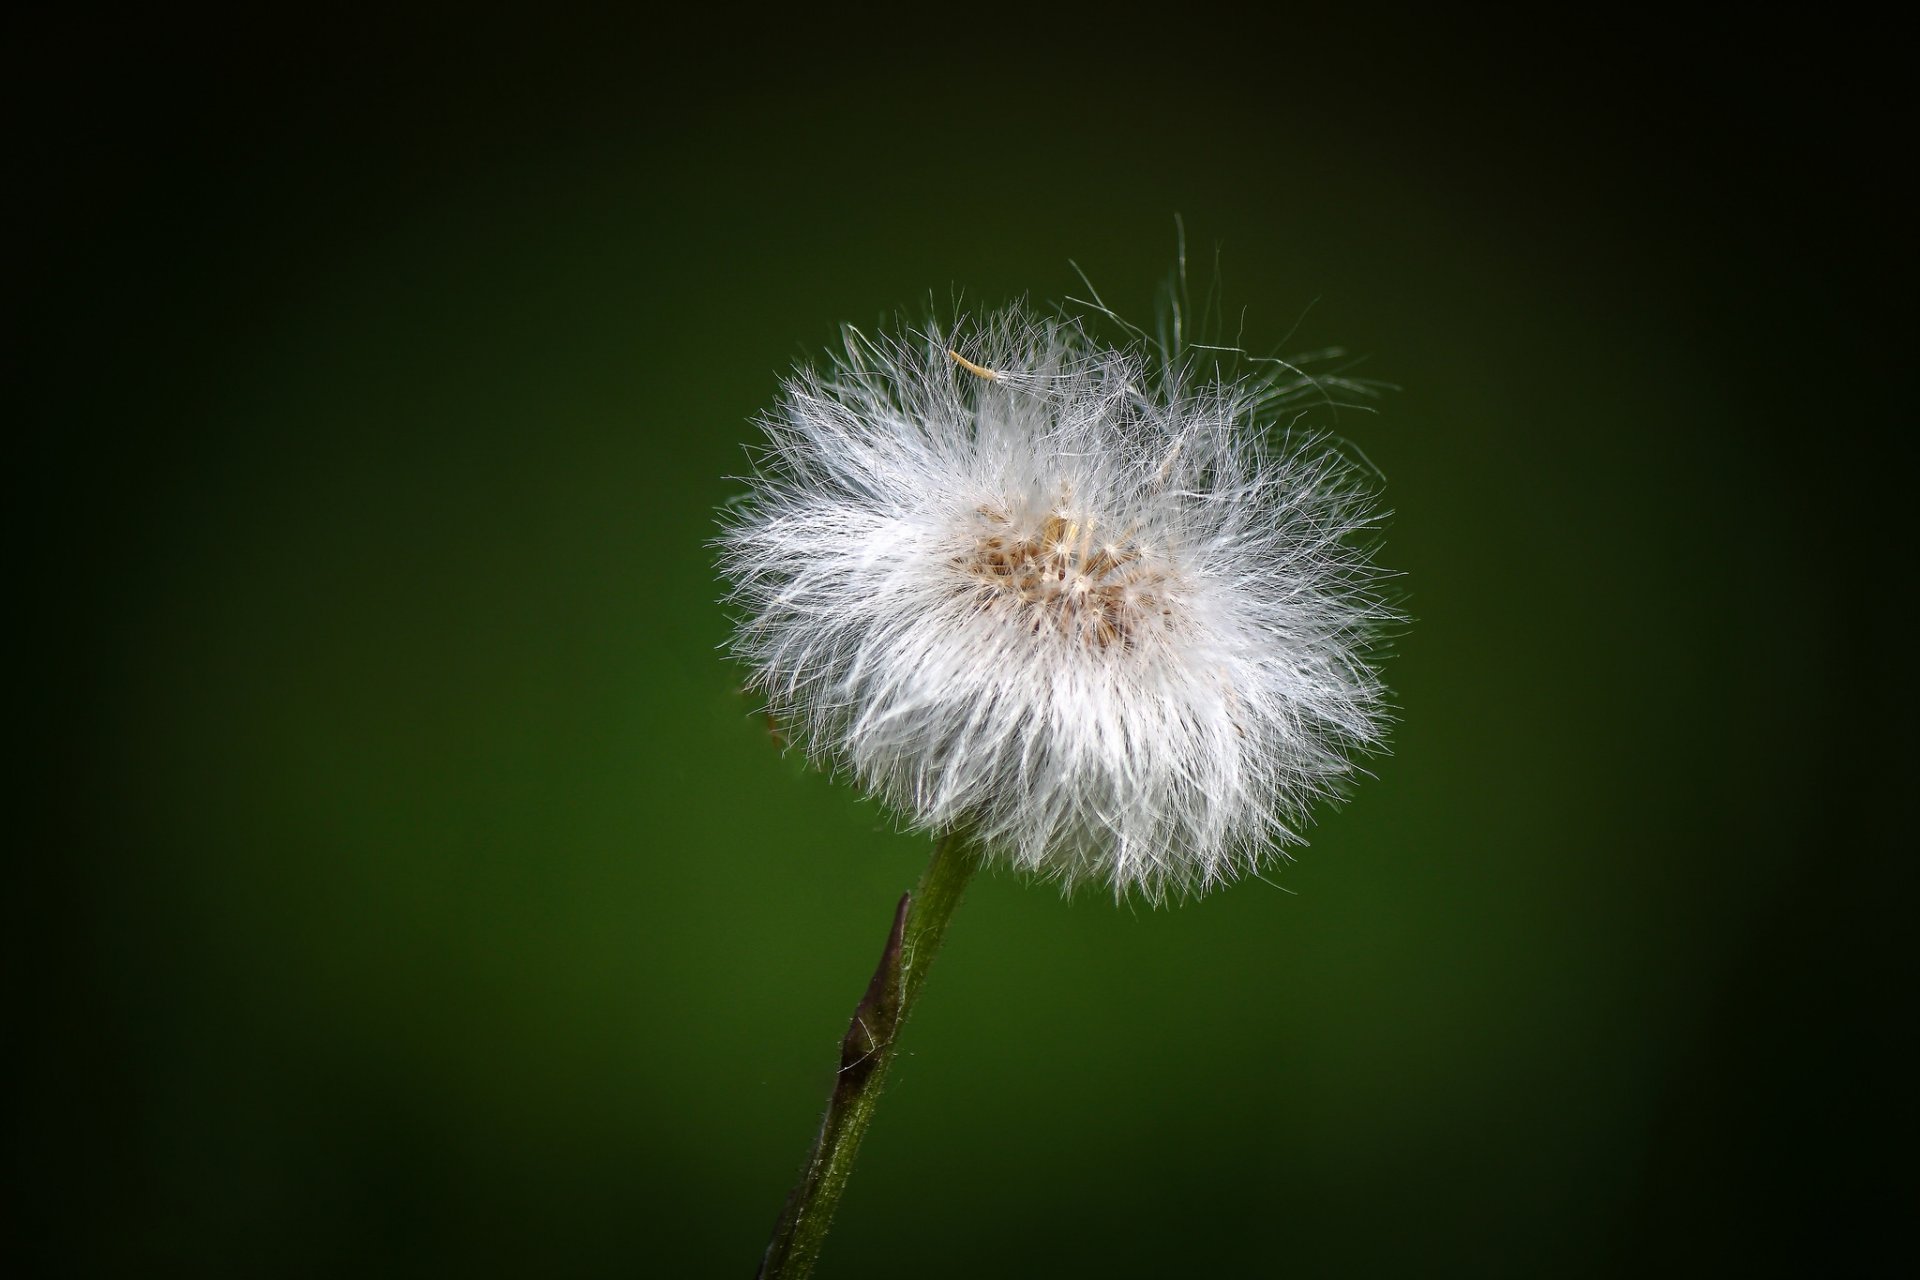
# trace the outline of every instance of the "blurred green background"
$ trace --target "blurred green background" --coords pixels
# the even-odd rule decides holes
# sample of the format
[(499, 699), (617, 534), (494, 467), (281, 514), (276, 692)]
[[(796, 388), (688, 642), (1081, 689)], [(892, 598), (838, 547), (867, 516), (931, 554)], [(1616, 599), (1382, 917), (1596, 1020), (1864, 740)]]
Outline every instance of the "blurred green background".
[(850, 12), (687, 32), (640, 14), (575, 26), (445, 10), (374, 22), (31, 19), (16, 35), (12, 307), (18, 394), (25, 855), (10, 909), (21, 1034), (13, 1234), (46, 1273), (749, 1275), (813, 1130), (843, 1027), (926, 844), (775, 746), (727, 660), (708, 537), (782, 370), (897, 309), (1079, 293), (1073, 258), (1122, 312), (1146, 317), (1172, 262), (1175, 212), (1257, 347), (1345, 345), (1403, 391), (1340, 424), (1388, 476), (1389, 546), (1416, 619), (1388, 671), (1403, 715), (1392, 756), (1283, 872), (1168, 911), (994, 877), (972, 891), (921, 1008), (821, 1273), (833, 1276), (1557, 1274), (1835, 1262), (1896, 1218), (1889, 1024), (1903, 1018), (1893, 880), (1892, 589), (1875, 565), (1891, 500), (1897, 324), (1874, 308), (1897, 267), (1876, 84), (1795, 35), (1408, 29), (1369, 12), (1157, 31), (896, 14), (869, 30)]

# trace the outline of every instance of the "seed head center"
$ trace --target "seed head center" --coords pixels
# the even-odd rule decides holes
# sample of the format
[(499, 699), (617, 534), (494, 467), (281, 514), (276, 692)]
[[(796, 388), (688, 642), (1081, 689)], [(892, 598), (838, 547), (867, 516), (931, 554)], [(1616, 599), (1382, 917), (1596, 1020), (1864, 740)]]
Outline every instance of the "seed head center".
[(1006, 616), (1037, 635), (1052, 628), (1092, 648), (1131, 647), (1142, 624), (1167, 613), (1163, 597), (1166, 574), (1153, 564), (1129, 532), (1103, 526), (1096, 516), (1055, 507), (1039, 520), (1023, 519), (1005, 508), (991, 505), (978, 508), (979, 527), (971, 550), (957, 561), (978, 594), (983, 611)]

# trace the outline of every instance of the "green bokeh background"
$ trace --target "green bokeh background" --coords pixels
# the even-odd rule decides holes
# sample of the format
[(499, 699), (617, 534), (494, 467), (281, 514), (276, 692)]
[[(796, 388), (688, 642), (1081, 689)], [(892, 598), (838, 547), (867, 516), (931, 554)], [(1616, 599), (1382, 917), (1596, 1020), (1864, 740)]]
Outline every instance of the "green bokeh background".
[(1873, 726), (1896, 685), (1875, 618), (1893, 605), (1876, 569), (1897, 327), (1869, 315), (1893, 218), (1862, 135), (1880, 106), (1832, 76), (1820, 49), (1585, 33), (1575, 43), (1308, 20), (1090, 47), (1068, 30), (886, 27), (869, 50), (835, 27), (672, 34), (650, 19), (534, 27), (462, 14), (355, 29), (44, 21), (23, 34), (22, 195), (13, 281), (22, 382), (26, 813), (47, 819), (16, 882), (13, 958), (26, 1009), (14, 1197), (23, 1254), (53, 1273), (748, 1275), (811, 1134), (842, 1028), (926, 844), (775, 745), (719, 649), (727, 633), (706, 541), (782, 370), (897, 309), (1079, 293), (1072, 258), (1123, 312), (1147, 316), (1172, 262), (1175, 211), (1256, 345), (1347, 346), (1404, 389), (1339, 425), (1388, 476), (1389, 547), (1416, 619), (1388, 669), (1403, 714), (1391, 757), (1284, 871), (1170, 910), (1123, 907), (994, 874), (971, 892), (916, 1020), (822, 1275), (1595, 1274), (1681, 1259), (1712, 1269), (1837, 1259), (1892, 1223), (1893, 1102), (1878, 1030), (1894, 1020), (1893, 750)]

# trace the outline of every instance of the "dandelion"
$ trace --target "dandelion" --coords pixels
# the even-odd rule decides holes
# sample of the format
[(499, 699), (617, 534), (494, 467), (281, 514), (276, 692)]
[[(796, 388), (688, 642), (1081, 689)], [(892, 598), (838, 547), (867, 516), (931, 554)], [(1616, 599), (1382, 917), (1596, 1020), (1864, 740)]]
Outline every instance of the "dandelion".
[(814, 754), (838, 766), (922, 830), (968, 829), (989, 856), (1070, 885), (1091, 880), (1157, 897), (1216, 886), (1294, 842), (1313, 802), (1337, 794), (1356, 750), (1379, 744), (1383, 688), (1368, 659), (1384, 609), (1361, 535), (1375, 520), (1361, 469), (1317, 436), (1271, 438), (1262, 419), (1314, 386), (1303, 378), (1201, 381), (1196, 370), (1153, 368), (1145, 352), (1101, 348), (1074, 321), (1034, 319), (1016, 310), (991, 318), (976, 332), (870, 340), (851, 330), (836, 364), (792, 378), (766, 428), (770, 446), (750, 498), (725, 536), (725, 566), (747, 615), (736, 642), (776, 714)]
[(1369, 544), (1377, 519), (1368, 472), (1325, 436), (1297, 429), (1288, 416), (1329, 387), (1285, 362), (1260, 363), (1221, 349), (1100, 341), (1083, 322), (1013, 308), (973, 324), (872, 338), (849, 328), (837, 359), (785, 382), (747, 498), (733, 509), (720, 542), (740, 622), (733, 644), (775, 716), (813, 756), (855, 780), (910, 826), (942, 837), (918, 896), (904, 899), (879, 970), (843, 1047), (843, 1071), (821, 1137), (765, 1265), (765, 1274), (806, 1274), (860, 1134), (897, 1030), (968, 876), (984, 860), (1073, 886), (1091, 883), (1154, 900), (1202, 892), (1286, 855), (1317, 802), (1340, 796), (1360, 754), (1380, 746), (1386, 717), (1374, 656), (1382, 624), (1392, 620)]

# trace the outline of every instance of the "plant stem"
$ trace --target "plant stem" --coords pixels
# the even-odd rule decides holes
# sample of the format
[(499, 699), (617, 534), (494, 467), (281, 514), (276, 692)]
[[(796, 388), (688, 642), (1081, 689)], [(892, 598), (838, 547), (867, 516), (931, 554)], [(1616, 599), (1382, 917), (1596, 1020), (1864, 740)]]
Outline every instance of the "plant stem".
[(979, 855), (963, 832), (940, 837), (916, 891), (900, 899), (883, 954), (842, 1042), (839, 1071), (819, 1133), (799, 1181), (790, 1195), (758, 1271), (761, 1280), (804, 1280), (812, 1273), (891, 1065), (898, 1037), (970, 879), (979, 866)]

